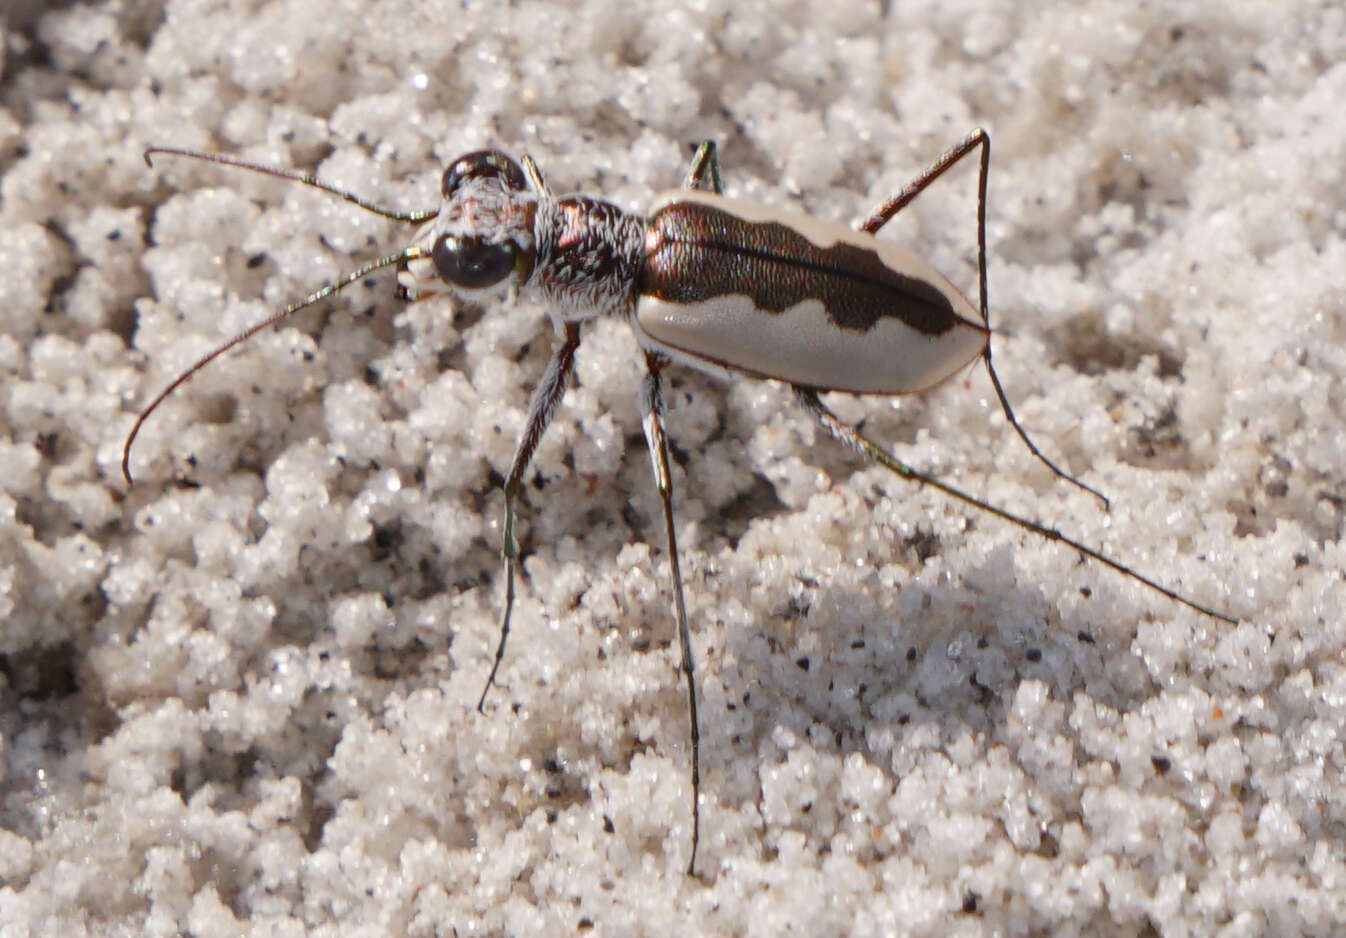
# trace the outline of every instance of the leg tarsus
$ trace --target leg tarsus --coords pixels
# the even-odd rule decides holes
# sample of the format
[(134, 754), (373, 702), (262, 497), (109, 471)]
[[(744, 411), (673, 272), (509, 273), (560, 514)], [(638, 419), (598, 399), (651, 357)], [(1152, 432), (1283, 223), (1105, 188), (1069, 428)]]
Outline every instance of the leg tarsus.
[(1110, 499), (1101, 492), (1058, 467), (1055, 463), (1043, 454), (1019, 422), (1010, 405), (997, 373), (991, 363), (991, 349), (989, 340), (983, 357), (987, 370), (1000, 403), (1009, 423), (1033, 455), (1059, 477), (1099, 499), (1106, 511), (1110, 511)]
[(477, 704), (477, 711), (484, 714), (485, 699), (493, 685), (505, 651), (515, 596), (515, 573), (518, 551), (512, 534), (516, 486), (512, 489), (507, 487), (505, 494), (505, 520), (502, 550), (505, 572), (505, 594), (499, 628), (499, 637), (491, 668)]

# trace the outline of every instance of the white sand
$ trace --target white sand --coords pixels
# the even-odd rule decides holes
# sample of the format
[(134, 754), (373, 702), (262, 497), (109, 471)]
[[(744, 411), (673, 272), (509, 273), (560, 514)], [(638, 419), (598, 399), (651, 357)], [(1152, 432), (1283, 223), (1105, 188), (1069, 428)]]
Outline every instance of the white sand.
[[(670, 3), (322, 2), (137, 4), (129, 0), (47, 13), (5, 39), (0, 270), (0, 936), (156, 935), (1285, 935), (1346, 929), (1346, 684), (1342, 531), (1346, 341), (1346, 17), (1339, 3), (889, 3)], [(552, 339), (542, 309), (399, 304), (386, 271), (207, 370), (155, 415), (135, 448), (130, 491), (119, 478), (120, 447), (139, 406), (196, 356), (252, 321), (406, 239), (407, 231), (304, 188), (186, 161), (140, 162), (148, 143), (204, 148), (306, 169), (396, 207), (433, 208), (443, 162), (485, 144), (533, 154), (556, 189), (593, 191), (634, 209), (681, 180), (692, 141), (719, 140), (728, 194), (853, 221), (977, 124), (991, 131), (990, 280), (998, 365), (1019, 415), (1047, 452), (1115, 499), (1111, 514), (1040, 467), (1006, 427), (981, 368), (920, 399), (834, 401), (903, 457), (1011, 510), (1033, 514), (1245, 622), (1227, 627), (1031, 535), (858, 463), (813, 428), (780, 386), (678, 373), (672, 392), (679, 523), (703, 708), (703, 876), (687, 878), (689, 751), (659, 516), (636, 411), (641, 364), (624, 323), (595, 323), (521, 509), (527, 571), (508, 653), (485, 717), (473, 710), (494, 647), (499, 599), (499, 485)], [(942, 181), (886, 230), (972, 292), (975, 173), (970, 165)]]

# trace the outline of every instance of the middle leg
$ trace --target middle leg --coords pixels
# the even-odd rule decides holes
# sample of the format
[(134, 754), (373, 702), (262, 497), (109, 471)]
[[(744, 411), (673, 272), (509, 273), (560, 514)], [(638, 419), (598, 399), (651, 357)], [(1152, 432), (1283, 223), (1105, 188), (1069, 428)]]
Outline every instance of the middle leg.
[(688, 867), (688, 875), (694, 875), (697, 848), (699, 844), (700, 736), (693, 656), (677, 548), (672, 503), (672, 485), (664, 423), (666, 412), (662, 389), (661, 371), (669, 364), (668, 359), (657, 353), (646, 353), (647, 372), (641, 394), (642, 423), (657, 489), (661, 500), (666, 531), (670, 578), (681, 654), (681, 668), (687, 691), (691, 744), (692, 818), (693, 822), (691, 854)]

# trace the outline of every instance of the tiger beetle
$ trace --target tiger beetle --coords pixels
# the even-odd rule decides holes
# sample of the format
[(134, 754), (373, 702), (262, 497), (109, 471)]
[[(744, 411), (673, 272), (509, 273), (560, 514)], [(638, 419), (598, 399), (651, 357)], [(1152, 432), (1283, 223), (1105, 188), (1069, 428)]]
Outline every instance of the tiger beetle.
[[(1039, 451), (1015, 417), (992, 363), (987, 295), (985, 215), (990, 137), (977, 128), (854, 228), (723, 197), (715, 144), (700, 144), (681, 189), (664, 193), (643, 218), (593, 196), (555, 196), (529, 155), (517, 161), (497, 150), (472, 151), (453, 161), (443, 173), (439, 208), (409, 213), (383, 208), (308, 175), (214, 154), (164, 147), (145, 151), (213, 162), (304, 183), (395, 221), (422, 224), (408, 247), (362, 266), (223, 343), (182, 373), (143, 409), (124, 443), (121, 470), (130, 484), (130, 448), (146, 419), (167, 396), (218, 355), (385, 266), (396, 265), (400, 296), (412, 301), (443, 292), (476, 301), (527, 292), (545, 304), (561, 339), (531, 397), (527, 421), (504, 484), (503, 555), (504, 598), (494, 658), (476, 709), (481, 712), (503, 659), (514, 601), (519, 552), (513, 531), (521, 481), (571, 379), (584, 321), (607, 315), (625, 318), (635, 333), (647, 366), (640, 396), (643, 429), (662, 506), (672, 595), (690, 723), (692, 830), (688, 874), (694, 873), (700, 830), (700, 734), (693, 658), (675, 531), (662, 375), (674, 362), (724, 377), (740, 375), (786, 382), (803, 409), (840, 443), (906, 480), (925, 485), (1037, 535), (1061, 543), (1200, 614), (1234, 624), (1237, 619), (1198, 603), (1059, 531), (991, 504), (904, 463), (833, 413), (820, 399), (820, 391), (897, 396), (933, 388), (981, 357), (1007, 420), (1037, 459), (1108, 506), (1103, 495), (1062, 471)], [(880, 229), (939, 177), (975, 150), (980, 154), (977, 219), (978, 307), (913, 253), (874, 237)]]

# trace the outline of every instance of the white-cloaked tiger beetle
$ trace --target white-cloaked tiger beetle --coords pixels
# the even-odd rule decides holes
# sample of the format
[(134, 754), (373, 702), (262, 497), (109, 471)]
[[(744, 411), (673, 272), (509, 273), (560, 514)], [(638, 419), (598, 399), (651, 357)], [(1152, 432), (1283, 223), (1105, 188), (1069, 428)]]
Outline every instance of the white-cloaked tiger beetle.
[[(504, 597), (497, 648), (477, 709), (481, 711), (504, 655), (514, 600), (518, 549), (513, 533), (517, 493), (531, 459), (570, 381), (584, 321), (603, 316), (621, 316), (634, 330), (647, 364), (640, 400), (644, 432), (664, 515), (671, 589), (689, 710), (693, 823), (688, 871), (693, 872), (699, 840), (700, 736), (692, 649), (676, 542), (662, 372), (674, 362), (726, 377), (736, 374), (787, 382), (802, 408), (838, 441), (901, 477), (926, 486), (1074, 550), (1201, 614), (1235, 624), (1235, 618), (1195, 601), (1054, 529), (1003, 510), (905, 464), (838, 417), (819, 399), (820, 391), (900, 396), (936, 386), (981, 357), (1009, 422), (1039, 460), (1107, 505), (1106, 498), (1061, 470), (1042, 455), (1016, 420), (992, 364), (986, 282), (985, 213), (990, 138), (978, 128), (854, 228), (722, 196), (715, 144), (705, 141), (696, 151), (682, 189), (662, 194), (645, 217), (590, 196), (554, 196), (531, 157), (516, 161), (499, 150), (473, 151), (453, 161), (443, 174), (440, 207), (415, 213), (384, 209), (304, 174), (207, 153), (156, 147), (145, 152), (190, 157), (302, 182), (393, 220), (422, 224), (408, 248), (364, 265), (218, 347), (180, 375), (141, 412), (125, 442), (121, 469), (130, 483), (130, 448), (144, 421), (169, 394), (213, 359), (257, 333), (386, 266), (397, 264), (400, 293), (413, 301), (442, 291), (477, 301), (522, 291), (545, 303), (561, 339), (532, 395), (527, 421), (504, 485)], [(874, 237), (881, 228), (936, 179), (976, 149), (980, 151), (977, 222), (978, 307), (916, 255)]]

